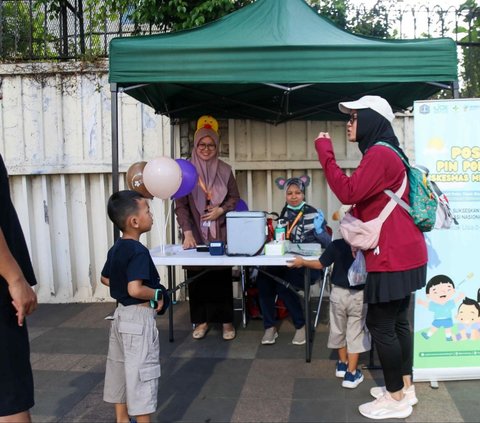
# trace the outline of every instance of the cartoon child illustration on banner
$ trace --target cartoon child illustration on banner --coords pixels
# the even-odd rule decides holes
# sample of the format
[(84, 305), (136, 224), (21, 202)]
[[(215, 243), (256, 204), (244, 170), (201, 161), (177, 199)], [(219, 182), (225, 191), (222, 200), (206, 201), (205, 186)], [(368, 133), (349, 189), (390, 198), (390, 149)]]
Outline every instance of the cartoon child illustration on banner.
[(457, 329), (456, 340), (459, 341), (461, 340), (480, 339), (480, 306), (479, 302), (467, 297), (465, 297), (459, 307), (455, 318), (457, 322)]
[(465, 297), (465, 294), (460, 292), (454, 299), (456, 292), (454, 283), (451, 278), (445, 275), (436, 275), (429, 280), (425, 288), (427, 300), (420, 299), (416, 300), (418, 304), (423, 306), (433, 313), (433, 319), (431, 327), (426, 331), (420, 333), (427, 341), (436, 333), (438, 329), (443, 327), (446, 341), (453, 341), (452, 327), (454, 326), (452, 315), (457, 303)]

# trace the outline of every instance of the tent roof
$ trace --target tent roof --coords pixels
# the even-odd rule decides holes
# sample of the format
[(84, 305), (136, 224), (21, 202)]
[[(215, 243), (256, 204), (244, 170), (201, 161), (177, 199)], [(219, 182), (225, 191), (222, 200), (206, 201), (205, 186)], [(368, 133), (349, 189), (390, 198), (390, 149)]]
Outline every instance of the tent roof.
[(110, 47), (110, 81), (140, 101), (150, 105), (159, 113), (166, 114), (173, 118), (194, 118), (207, 113), (226, 118), (249, 118), (277, 122), (293, 119), (343, 119), (336, 106), (339, 101), (359, 97), (365, 94), (381, 94), (398, 110), (412, 105), (414, 100), (426, 98), (440, 89), (439, 84), (447, 85), (457, 80), (457, 66), (456, 45), (451, 38), (415, 40), (384, 40), (354, 35), (339, 28), (318, 14), (302, 0), (260, 0), (211, 23), (195, 29), (157, 35), (112, 39)]

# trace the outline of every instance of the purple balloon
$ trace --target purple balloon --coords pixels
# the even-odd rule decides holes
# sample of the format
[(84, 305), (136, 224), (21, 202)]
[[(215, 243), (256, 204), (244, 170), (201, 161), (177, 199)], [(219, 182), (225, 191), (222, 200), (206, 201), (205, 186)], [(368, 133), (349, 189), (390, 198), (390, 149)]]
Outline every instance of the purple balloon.
[(240, 199), (239, 199), (236, 205), (235, 210), (238, 211), (247, 211), (249, 210), (248, 206), (244, 200)]
[(198, 174), (196, 169), (194, 165), (190, 161), (183, 159), (174, 159), (180, 167), (182, 176), (181, 184), (178, 190), (172, 195), (171, 199), (177, 199), (185, 196), (189, 194), (193, 189), (197, 183), (198, 178)]

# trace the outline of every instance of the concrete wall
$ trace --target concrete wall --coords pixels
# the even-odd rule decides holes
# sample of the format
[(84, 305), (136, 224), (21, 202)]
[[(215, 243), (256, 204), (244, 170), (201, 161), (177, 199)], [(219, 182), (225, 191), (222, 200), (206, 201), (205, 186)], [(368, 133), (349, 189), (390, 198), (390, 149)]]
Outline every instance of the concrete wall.
[[(107, 62), (92, 64), (0, 64), (0, 75), (3, 80), (3, 98), (0, 102), (0, 150), (9, 171), (12, 196), (23, 227), (39, 283), (37, 291), (41, 303), (72, 302), (111, 301), (106, 288), (98, 282), (108, 247), (113, 243), (113, 229), (106, 214), (106, 202), (111, 192), (111, 130), (110, 97)], [(313, 182), (307, 189), (307, 202), (323, 209), (328, 220), (340, 203), (328, 188), (314, 150), (313, 141), (320, 130), (330, 132), (334, 140), (337, 160), (349, 173), (361, 158), (356, 146), (348, 143), (345, 137), (345, 124), (340, 122), (292, 122), (276, 126), (252, 121), (220, 121), (221, 155), (235, 170), (242, 197), (252, 210), (279, 211), (285, 202), (282, 192), (275, 187), (274, 180), (279, 176), (308, 174)], [(153, 109), (122, 93), (119, 97), (119, 156), (121, 177), (121, 189), (125, 187), (123, 174), (132, 163), (170, 154), (172, 128), (168, 119), (154, 114)], [(156, 226), (141, 240), (149, 247), (172, 242), (170, 235), (170, 202), (154, 198), (152, 202)], [(175, 158), (188, 156), (192, 143), (195, 121), (173, 126)], [(395, 130), (411, 157), (413, 153), (413, 116), (403, 116), (395, 120)], [(178, 282), (184, 275), (178, 268), (176, 274)], [(161, 277), (166, 282), (166, 273), (162, 268)]]

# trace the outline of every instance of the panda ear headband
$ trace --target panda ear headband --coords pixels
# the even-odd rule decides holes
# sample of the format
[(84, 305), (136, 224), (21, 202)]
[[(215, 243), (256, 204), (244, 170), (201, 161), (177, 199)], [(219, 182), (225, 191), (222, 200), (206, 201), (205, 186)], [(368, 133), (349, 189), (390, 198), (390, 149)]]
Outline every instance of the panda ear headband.
[(293, 184), (293, 185), (297, 185), (303, 193), (305, 193), (305, 189), (310, 183), (310, 178), (307, 174), (302, 176), (298, 177), (287, 178), (281, 177), (275, 179), (275, 183), (279, 189), (284, 190), (288, 189), (289, 186)]

